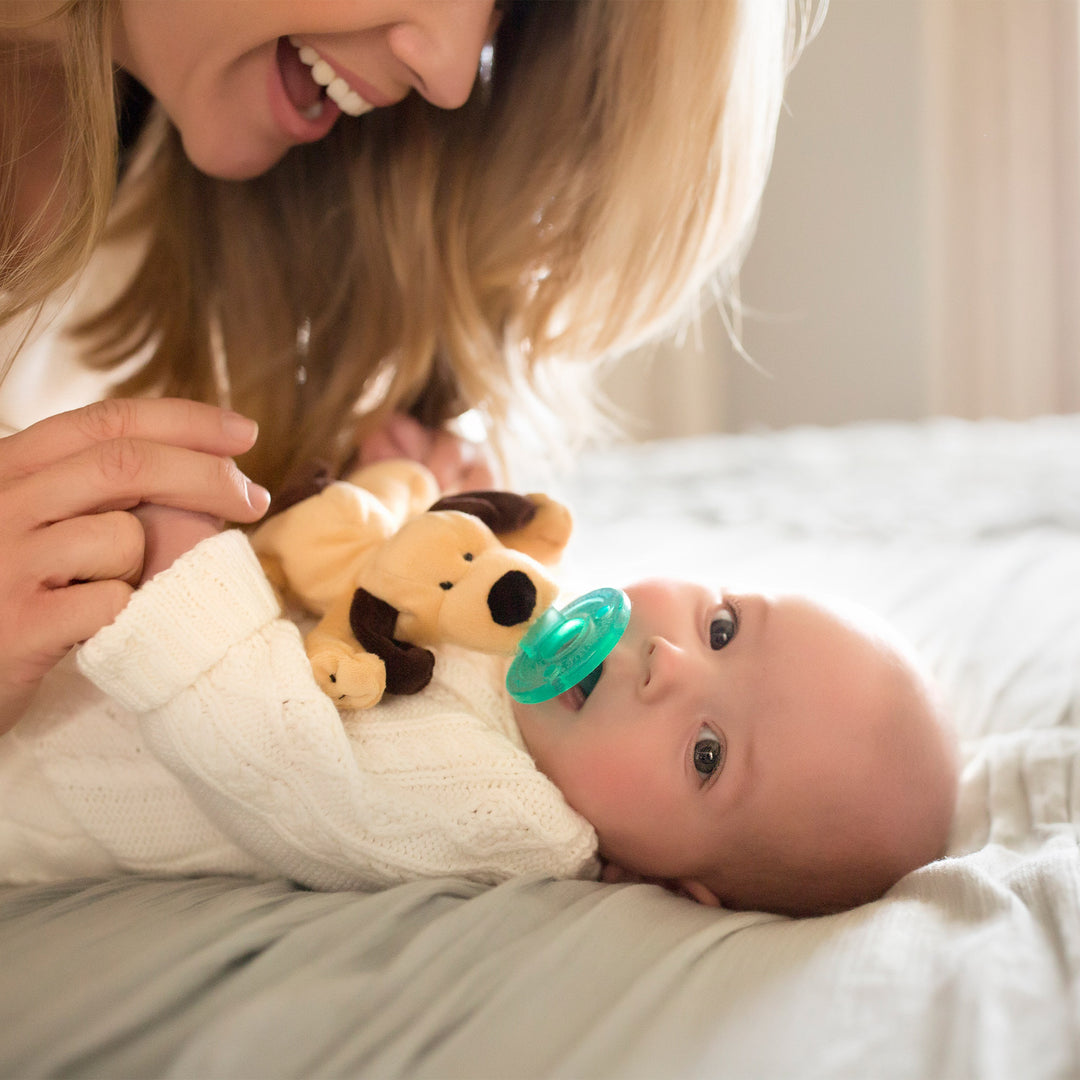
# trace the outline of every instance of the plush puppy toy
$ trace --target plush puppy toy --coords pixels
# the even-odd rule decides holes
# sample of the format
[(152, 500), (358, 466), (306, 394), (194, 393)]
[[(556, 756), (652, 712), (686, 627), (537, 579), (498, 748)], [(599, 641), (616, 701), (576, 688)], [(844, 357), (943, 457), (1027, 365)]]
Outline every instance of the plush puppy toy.
[(386, 693), (416, 693), (430, 681), (435, 658), (426, 646), (453, 644), (510, 656), (529, 627), (556, 599), (557, 587), (545, 566), (559, 559), (572, 531), (569, 510), (541, 494), (523, 496), (507, 492), (476, 492), (445, 497), (429, 505), (437, 491), (432, 475), (422, 465), (402, 460), (371, 465), (280, 511), (253, 534), (252, 543), (268, 575), (282, 594), (321, 618), (304, 642), (318, 685), (344, 710), (369, 708)]

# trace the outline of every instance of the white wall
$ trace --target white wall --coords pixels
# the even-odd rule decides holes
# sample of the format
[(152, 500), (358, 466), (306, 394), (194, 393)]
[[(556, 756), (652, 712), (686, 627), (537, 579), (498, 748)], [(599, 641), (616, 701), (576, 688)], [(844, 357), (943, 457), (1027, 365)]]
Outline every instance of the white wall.
[(792, 76), (758, 233), (743, 273), (744, 343), (750, 355), (773, 376), (769, 379), (729, 356), (725, 422), (731, 428), (810, 421), (832, 424), (866, 416), (905, 418), (919, 415), (925, 407), (922, 359), (926, 354), (925, 257), (921, 78), (920, 5), (912, 0), (834, 0), (821, 30)]
[[(791, 77), (759, 229), (742, 276), (745, 346), (767, 377), (733, 354), (717, 318), (706, 320), (702, 352), (692, 343), (634, 359), (611, 381), (616, 402), (640, 418), (635, 431), (644, 436), (807, 423), (833, 424), (864, 418), (914, 418), (936, 412), (1013, 414), (1080, 407), (1076, 306), (1080, 235), (1072, 205), (1080, 206), (1076, 161), (1080, 127), (1076, 117), (1077, 0), (832, 0), (822, 29)], [(1059, 202), (1048, 210), (1045, 191), (1053, 189)], [(1053, 291), (1055, 305), (1035, 301)]]

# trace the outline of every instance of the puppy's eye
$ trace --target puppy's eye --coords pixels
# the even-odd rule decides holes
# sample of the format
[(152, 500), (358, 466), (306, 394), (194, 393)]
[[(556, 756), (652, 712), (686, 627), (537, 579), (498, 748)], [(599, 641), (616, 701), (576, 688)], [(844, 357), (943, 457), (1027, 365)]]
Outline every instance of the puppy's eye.
[(472, 562), (474, 557), (472, 553), (465, 553), (463, 557), (466, 562)]
[(440, 588), (445, 591), (452, 589), (453, 583), (449, 581), (440, 582)]

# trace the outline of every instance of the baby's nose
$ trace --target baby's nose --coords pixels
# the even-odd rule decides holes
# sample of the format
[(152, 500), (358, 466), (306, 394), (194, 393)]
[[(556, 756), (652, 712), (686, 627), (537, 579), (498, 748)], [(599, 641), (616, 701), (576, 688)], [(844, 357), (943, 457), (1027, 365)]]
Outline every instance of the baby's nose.
[(639, 685), (639, 695), (643, 701), (650, 702), (662, 697), (677, 682), (680, 651), (665, 638), (658, 636), (648, 638), (643, 646), (643, 652)]

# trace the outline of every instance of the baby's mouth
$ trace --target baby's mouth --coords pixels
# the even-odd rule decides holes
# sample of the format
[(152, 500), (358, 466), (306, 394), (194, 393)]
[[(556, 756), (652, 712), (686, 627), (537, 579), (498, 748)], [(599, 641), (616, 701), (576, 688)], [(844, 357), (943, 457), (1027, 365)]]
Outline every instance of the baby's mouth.
[(580, 711), (584, 704), (595, 688), (603, 672), (603, 662), (573, 687), (559, 695), (559, 699), (572, 711)]
[(358, 116), (371, 110), (373, 106), (356, 92), (315, 49), (294, 37), (278, 39), (277, 60), (287, 96), (300, 115), (311, 121), (320, 118), (327, 98), (348, 116)]

